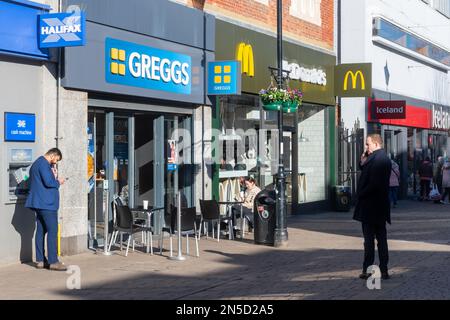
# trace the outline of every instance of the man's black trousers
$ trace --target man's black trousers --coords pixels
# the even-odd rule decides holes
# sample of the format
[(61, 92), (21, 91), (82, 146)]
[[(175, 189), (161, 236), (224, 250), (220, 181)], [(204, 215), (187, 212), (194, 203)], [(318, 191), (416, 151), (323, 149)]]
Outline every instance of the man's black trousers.
[(372, 224), (362, 223), (362, 226), (364, 238), (364, 255), (363, 272), (366, 272), (368, 267), (374, 264), (375, 251), (375, 247), (374, 240), (377, 239), (377, 244), (380, 264), (379, 267), (381, 272), (388, 272), (388, 259), (389, 261), (387, 238), (386, 223), (378, 224)]

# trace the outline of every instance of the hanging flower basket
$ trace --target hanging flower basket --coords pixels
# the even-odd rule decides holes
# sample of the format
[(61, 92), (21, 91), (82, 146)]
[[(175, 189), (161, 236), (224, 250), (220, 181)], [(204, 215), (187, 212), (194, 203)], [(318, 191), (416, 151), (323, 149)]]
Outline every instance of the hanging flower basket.
[(282, 108), (283, 104), (283, 102), (281, 101), (271, 101), (273, 102), (262, 100), (263, 105), (263, 109), (267, 111), (278, 111)]
[(283, 112), (288, 113), (297, 112), (298, 107), (301, 103), (302, 97), (302, 93), (298, 90), (285, 89), (281, 89), (274, 87), (272, 87), (266, 90), (264, 89), (259, 92), (263, 105), (263, 109), (267, 111), (278, 111), (283, 110)]
[(297, 111), (299, 106), (298, 102), (294, 101), (285, 101), (287, 102), (283, 102), (282, 106), (283, 110), (283, 112), (288, 113), (292, 113)]

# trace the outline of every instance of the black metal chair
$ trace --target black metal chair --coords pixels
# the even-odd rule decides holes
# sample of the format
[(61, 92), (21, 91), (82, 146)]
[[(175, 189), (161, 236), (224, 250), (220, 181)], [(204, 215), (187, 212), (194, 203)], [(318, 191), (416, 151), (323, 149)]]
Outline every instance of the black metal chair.
[(164, 236), (164, 232), (165, 232), (169, 234), (170, 246), (170, 256), (172, 256), (173, 249), (172, 248), (172, 235), (175, 229), (177, 208), (171, 204), (167, 205), (167, 209), (164, 213), (164, 219), (165, 225), (162, 227), (160, 235), (159, 243), (160, 255), (162, 255), (163, 242)]
[[(228, 231), (231, 239), (233, 236), (233, 227), (232, 218), (228, 216), (221, 216), (218, 202), (215, 200), (200, 200), (201, 216), (200, 229), (203, 225), (206, 236), (208, 238), (208, 233), (209, 222), (213, 223), (212, 224), (212, 228), (213, 238), (214, 240), (214, 223), (218, 224), (217, 225), (217, 241), (220, 242), (220, 225), (222, 221), (228, 223)], [(208, 228), (204, 224), (205, 222), (208, 223)]]
[[(199, 235), (197, 235), (197, 222), (196, 207), (191, 207), (189, 208), (181, 208), (181, 235), (186, 237), (187, 244), (186, 245), (186, 254), (189, 254), (189, 235), (193, 234), (195, 238), (196, 244), (196, 256), (199, 257), (199, 248), (198, 243)], [(173, 248), (172, 235), (177, 233), (177, 207), (171, 206), (165, 216), (165, 222), (166, 226), (162, 228), (162, 231), (160, 237), (160, 254), (162, 254), (163, 240), (163, 232), (169, 233), (170, 247), (170, 256), (174, 255), (173, 254)]]
[[(135, 223), (132, 211), (130, 209), (128, 206), (118, 205), (118, 203), (114, 202), (114, 208), (115, 216), (113, 228), (113, 232), (111, 238), (109, 246), (110, 251), (112, 244), (116, 242), (119, 233), (125, 233), (129, 235), (128, 240), (126, 252), (125, 256), (127, 256), (131, 239), (132, 239), (134, 234), (140, 232), (148, 232), (150, 236), (150, 240), (152, 243), (152, 233), (153, 231), (151, 227), (146, 227)], [(134, 239), (133, 241), (133, 252), (134, 250)], [(122, 242), (120, 245), (122, 246)]]

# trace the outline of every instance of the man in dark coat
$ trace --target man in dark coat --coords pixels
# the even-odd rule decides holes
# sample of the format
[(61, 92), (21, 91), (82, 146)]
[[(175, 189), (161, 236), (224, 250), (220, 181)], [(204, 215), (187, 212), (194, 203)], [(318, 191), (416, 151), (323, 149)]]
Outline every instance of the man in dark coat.
[(353, 218), (354, 219), (361, 222), (364, 238), (364, 254), (363, 271), (359, 278), (366, 279), (372, 275), (367, 273), (367, 268), (374, 263), (375, 248), (374, 241), (376, 237), (380, 263), (380, 269), (383, 279), (389, 279), (388, 268), (388, 248), (387, 241), (386, 222), (391, 223), (390, 214), (389, 189), (389, 183), (391, 168), (391, 162), (384, 151), (382, 137), (378, 134), (369, 134), (366, 140), (366, 150), (362, 156), (360, 166), (362, 170), (357, 189), (357, 200)]

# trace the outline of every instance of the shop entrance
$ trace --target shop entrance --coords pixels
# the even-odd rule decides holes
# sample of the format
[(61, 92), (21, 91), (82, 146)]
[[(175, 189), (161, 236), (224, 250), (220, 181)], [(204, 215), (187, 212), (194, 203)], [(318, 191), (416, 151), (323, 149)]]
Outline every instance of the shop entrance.
[(384, 137), (384, 147), (388, 156), (394, 161), (398, 164), (400, 172), (399, 183), (400, 181), (399, 194), (399, 199), (403, 199), (407, 197), (409, 185), (408, 164), (408, 159), (407, 136), (407, 132), (406, 128), (397, 127), (393, 126), (387, 126), (383, 127)]
[[(147, 200), (151, 206), (168, 208), (171, 203), (175, 205), (175, 195), (181, 190), (185, 206), (191, 206), (193, 202), (193, 171), (191, 163), (192, 155), (192, 148), (180, 147), (183, 137), (177, 134), (177, 129), (184, 129), (191, 132), (191, 116), (187, 115), (161, 114), (137, 111), (114, 111), (95, 109), (90, 109), (88, 116), (88, 134), (89, 138), (88, 157), (88, 179), (89, 183), (88, 208), (89, 248), (96, 248), (104, 245), (104, 217), (107, 209), (109, 214), (108, 221), (112, 221), (112, 200), (116, 197), (120, 197), (121, 201), (131, 207), (137, 207)], [(152, 223), (156, 230), (160, 230), (164, 221), (162, 212), (153, 215)]]

